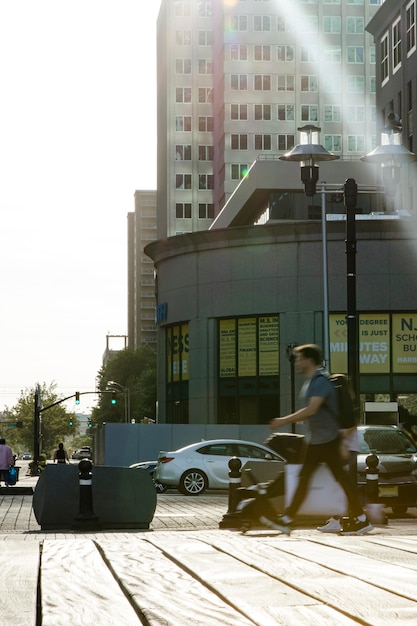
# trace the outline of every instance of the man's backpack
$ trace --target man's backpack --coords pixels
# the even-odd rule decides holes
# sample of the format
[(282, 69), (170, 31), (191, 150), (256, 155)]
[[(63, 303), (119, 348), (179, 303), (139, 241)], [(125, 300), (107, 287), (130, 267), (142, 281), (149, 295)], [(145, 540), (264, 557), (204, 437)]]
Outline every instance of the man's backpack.
[(340, 427), (342, 429), (348, 429), (357, 425), (355, 401), (353, 390), (352, 390), (347, 376), (343, 374), (331, 374), (327, 377), (332, 384), (336, 392), (336, 395), (339, 415), (338, 415)]

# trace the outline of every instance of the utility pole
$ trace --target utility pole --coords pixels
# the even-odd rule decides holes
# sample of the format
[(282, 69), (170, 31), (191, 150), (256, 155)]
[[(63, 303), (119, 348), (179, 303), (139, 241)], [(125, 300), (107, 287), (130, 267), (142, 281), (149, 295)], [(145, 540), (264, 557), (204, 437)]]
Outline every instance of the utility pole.
[(356, 225), (355, 219), (357, 199), (357, 186), (356, 181), (352, 178), (345, 180), (344, 189), (344, 200), (346, 212), (346, 249), (347, 287), (347, 331), (348, 365), (348, 376), (355, 395), (356, 403), (356, 410), (358, 410), (359, 404), (359, 379), (358, 356), (358, 328), (356, 298)]

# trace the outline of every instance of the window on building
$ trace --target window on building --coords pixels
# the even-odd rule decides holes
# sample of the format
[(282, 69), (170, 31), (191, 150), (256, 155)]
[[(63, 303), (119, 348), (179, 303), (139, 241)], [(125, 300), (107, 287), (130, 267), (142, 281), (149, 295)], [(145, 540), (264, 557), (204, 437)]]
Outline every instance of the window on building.
[(364, 21), (364, 17), (358, 17), (348, 16), (346, 19), (346, 34), (364, 34), (365, 30), (364, 29), (365, 26)]
[(255, 134), (254, 138), (255, 146), (255, 150), (260, 151), (258, 150), (270, 151), (272, 148), (272, 138), (270, 134)]
[(328, 151), (333, 152), (341, 152), (342, 150), (342, 136), (338, 134), (328, 134), (324, 136), (324, 146)]
[(269, 91), (271, 88), (271, 76), (269, 75), (263, 75), (255, 74), (254, 77), (254, 90)]
[(191, 30), (177, 30), (176, 33), (176, 44), (179, 45), (191, 45), (192, 39), (191, 34)]
[(199, 219), (213, 219), (214, 217), (214, 204), (212, 203), (199, 203)]
[(400, 68), (401, 64), (401, 18), (399, 18), (392, 24), (392, 52), (393, 74)]
[(270, 61), (271, 59), (271, 46), (269, 45), (255, 45), (254, 48), (254, 60), (257, 61)]
[(376, 76), (371, 76), (370, 79), (370, 92), (372, 93), (376, 93)]
[(209, 31), (205, 30), (202, 30), (198, 31), (198, 44), (201, 46), (212, 46), (213, 44), (213, 31), (209, 30)]
[(389, 46), (388, 33), (385, 33), (381, 40), (380, 45), (381, 70), (381, 86), (383, 86), (387, 81), (389, 77)]
[(406, 6), (406, 41), (407, 57), (416, 50), (416, 4), (415, 0), (413, 0)]
[(342, 112), (341, 105), (325, 105), (324, 108), (324, 121), (329, 122), (341, 122), (342, 120)]
[(277, 31), (280, 32), (290, 32), (290, 24), (288, 20), (283, 16), (277, 16)]
[(239, 180), (243, 179), (246, 174), (247, 174), (248, 168), (247, 164), (240, 164), (232, 163), (231, 166), (231, 179), (234, 180)]
[(347, 110), (347, 118), (349, 122), (364, 122), (365, 120), (365, 106), (363, 105), (348, 105)]
[(368, 50), (369, 52), (369, 60), (370, 64), (375, 64), (376, 62), (376, 47), (374, 46), (370, 46)]
[(233, 61), (246, 61), (248, 58), (248, 46), (245, 44), (231, 44), (230, 49), (230, 59)]
[(199, 145), (198, 147), (199, 161), (213, 161), (214, 151), (214, 149), (212, 145)]
[(198, 178), (199, 180), (199, 190), (203, 190), (212, 189), (214, 188), (214, 179), (213, 174), (199, 174)]
[(362, 46), (348, 46), (347, 49), (347, 63), (351, 63), (360, 64), (364, 63), (364, 47)]
[(341, 93), (341, 75), (325, 75), (322, 79), (323, 91), (326, 93)]
[(248, 21), (247, 16), (243, 15), (231, 15), (230, 18), (230, 30), (233, 31), (247, 31), (247, 27)]
[(323, 4), (341, 4), (341, 0), (323, 0)]
[(176, 90), (176, 102), (179, 103), (190, 103), (191, 101), (191, 88), (187, 87), (177, 87)]
[(185, 116), (180, 115), (176, 116), (176, 131), (181, 132), (191, 132), (192, 120), (191, 116)]
[(301, 46), (300, 58), (301, 62), (316, 63), (318, 59), (317, 47), (315, 46)]
[(271, 120), (271, 105), (267, 104), (255, 104), (254, 107), (254, 119), (257, 120), (265, 120), (267, 121)]
[(176, 59), (176, 74), (191, 74), (191, 60), (192, 59), (189, 58), (185, 59)]
[(278, 91), (289, 91), (293, 92), (295, 88), (295, 76), (293, 75), (278, 75)]
[(294, 147), (295, 143), (295, 135), (293, 134), (278, 134), (278, 149), (281, 151), (285, 151), (285, 152), (290, 150)]
[(245, 104), (231, 104), (231, 110), (230, 108), (231, 113), (230, 115), (232, 120), (247, 120), (248, 118), (248, 106)]
[(268, 32), (271, 31), (271, 17), (268, 15), (255, 15), (253, 19), (254, 21), (254, 31), (264, 31)]
[(213, 88), (203, 87), (198, 89), (198, 99), (199, 103), (212, 103), (213, 101)]
[(192, 187), (192, 175), (190, 174), (176, 174), (176, 189), (191, 189)]
[(231, 134), (231, 149), (234, 150), (247, 150), (248, 148), (248, 135), (246, 134)]
[(362, 75), (347, 76), (347, 89), (348, 93), (364, 93), (365, 89), (365, 77)]
[(199, 132), (211, 132), (213, 131), (214, 123), (214, 118), (211, 116), (199, 116), (198, 119), (198, 124)]
[(300, 20), (299, 29), (300, 33), (307, 34), (313, 34), (318, 32), (318, 15), (308, 15), (306, 16), (302, 16)]
[(175, 2), (174, 11), (175, 16), (191, 16), (191, 2), (192, 1), (189, 0), (185, 1), (177, 1)]
[(318, 120), (318, 105), (302, 105), (301, 108), (301, 119), (302, 121), (311, 122), (317, 122)]
[(371, 105), (369, 108), (369, 119), (371, 123), (375, 123), (377, 118), (376, 111), (376, 105)]
[(326, 33), (341, 34), (341, 16), (323, 16), (323, 32)]
[(285, 104), (281, 105), (278, 105), (278, 120), (283, 121), (294, 121), (295, 119), (295, 108), (294, 104)]
[(248, 83), (247, 74), (231, 74), (231, 89), (234, 90), (247, 90), (248, 88)]
[(302, 75), (301, 78), (301, 91), (304, 92), (317, 92), (318, 90), (318, 77), (314, 75)]
[(176, 145), (175, 152), (175, 158), (178, 162), (179, 161), (191, 160), (191, 145)]
[(292, 45), (278, 45), (277, 48), (277, 59), (278, 61), (287, 62), (293, 62), (295, 59), (295, 47)]
[(347, 4), (356, 5), (364, 5), (364, 0), (347, 0)]
[(211, 59), (198, 59), (198, 73), (201, 74), (212, 74), (213, 72), (213, 64)]
[(326, 63), (341, 63), (342, 57), (342, 47), (339, 45), (335, 45), (333, 46), (326, 46), (323, 51), (323, 61)]
[(185, 218), (191, 218), (192, 216), (192, 204), (190, 203), (185, 203), (177, 202), (176, 205), (176, 218), (180, 219)]
[(198, 16), (201, 17), (210, 17), (213, 15), (212, 6), (212, 2), (210, 1), (200, 1), (198, 4)]
[(357, 152), (364, 153), (365, 151), (365, 139), (363, 135), (348, 135), (347, 138), (347, 146), (348, 152)]

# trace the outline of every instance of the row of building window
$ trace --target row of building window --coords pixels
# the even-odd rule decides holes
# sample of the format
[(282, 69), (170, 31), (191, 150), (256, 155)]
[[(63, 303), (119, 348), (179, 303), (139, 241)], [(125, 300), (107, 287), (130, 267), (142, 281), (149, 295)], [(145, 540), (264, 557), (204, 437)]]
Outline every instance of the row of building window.
[[(339, 73), (334, 75), (325, 75), (321, 79), (316, 75), (304, 75), (300, 76), (300, 92), (312, 92), (316, 93), (320, 90), (325, 93), (341, 93), (343, 78)], [(253, 75), (253, 80), (249, 87), (249, 74), (230, 74), (230, 86), (231, 90), (247, 91), (252, 89), (256, 91), (272, 91), (274, 87), (272, 85), (272, 80), (274, 76), (267, 74), (257, 74)], [(363, 74), (345, 76), (346, 93), (365, 93), (366, 78)], [(276, 75), (276, 91), (295, 91), (295, 77), (292, 75)], [(370, 92), (375, 94), (376, 88), (376, 76), (370, 76)]]
[[(192, 181), (193, 175), (188, 173), (177, 173), (176, 176), (176, 189), (181, 190), (185, 189), (188, 190), (192, 189)], [(198, 190), (210, 190), (214, 189), (214, 179), (213, 174), (198, 174)]]
[[(176, 218), (181, 219), (188, 219), (193, 217), (193, 204), (188, 202), (176, 202)], [(214, 219), (214, 203), (198, 203), (198, 219)]]
[[(249, 53), (252, 48), (252, 59), (255, 61), (267, 61), (292, 62), (296, 61), (296, 46), (287, 44), (283, 45), (270, 45), (258, 44), (251, 46), (247, 44), (231, 44), (229, 49), (230, 61), (249, 61)], [(300, 63), (316, 63), (320, 62), (329, 63), (342, 63), (342, 45), (333, 45), (320, 47), (316, 46), (303, 46), (299, 47)], [(347, 63), (364, 63), (365, 59), (365, 46), (346, 46), (346, 59)], [(369, 62), (375, 64), (375, 46), (369, 46)], [(191, 59), (187, 59), (189, 63), (191, 74)]]
[[(191, 16), (194, 3), (190, 0), (180, 0), (175, 2), (174, 11), (175, 16)], [(197, 3), (197, 15), (200, 17), (208, 17), (212, 16), (212, 2), (208, 1), (201, 1)], [(365, 4), (365, 0), (346, 0), (346, 5), (359, 5), (363, 6)], [(322, 4), (340, 5), (343, 0), (322, 0)], [(298, 0), (300, 4), (318, 4), (318, 0)], [(368, 5), (381, 5), (385, 0), (368, 0)], [(260, 3), (271, 3), (271, 0), (253, 0), (253, 2)], [(246, 0), (238, 0), (241, 1), (248, 1)]]

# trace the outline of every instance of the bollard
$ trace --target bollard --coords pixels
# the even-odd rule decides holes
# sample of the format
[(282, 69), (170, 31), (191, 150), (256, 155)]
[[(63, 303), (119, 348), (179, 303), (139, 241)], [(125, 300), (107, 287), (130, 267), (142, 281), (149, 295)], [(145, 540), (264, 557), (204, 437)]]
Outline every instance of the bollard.
[(387, 524), (387, 520), (383, 508), (383, 504), (379, 502), (379, 468), (378, 470), (379, 458), (374, 454), (369, 454), (366, 459), (366, 467), (365, 471), (366, 479), (366, 496), (367, 506), (366, 504), (367, 515), (370, 521), (374, 523)]
[(236, 457), (232, 457), (229, 461), (228, 465), (230, 470), (229, 473), (229, 491), (228, 510), (219, 523), (219, 528), (240, 528), (242, 523), (240, 515), (237, 510), (237, 506), (239, 501), (239, 494), (238, 490), (241, 485), (241, 471), (242, 463), (240, 459)]
[(79, 513), (74, 519), (72, 526), (72, 529), (79, 530), (96, 530), (101, 528), (98, 517), (94, 515), (93, 509), (92, 486), (92, 462), (84, 458), (78, 465), (79, 471)]

